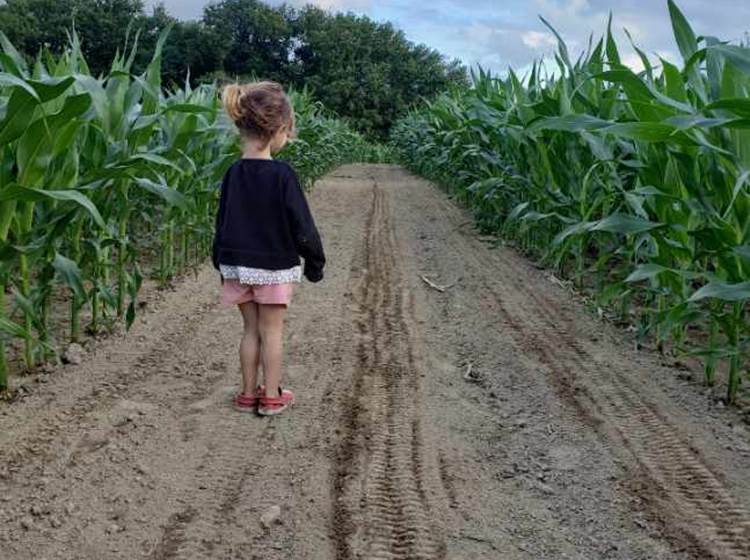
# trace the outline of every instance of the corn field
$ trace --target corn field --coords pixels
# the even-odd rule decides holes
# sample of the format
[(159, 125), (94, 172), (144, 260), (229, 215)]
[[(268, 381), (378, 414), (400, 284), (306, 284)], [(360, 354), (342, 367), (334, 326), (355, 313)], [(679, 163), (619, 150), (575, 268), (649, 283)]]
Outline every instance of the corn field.
[(597, 296), (598, 304), (616, 311), (623, 321), (636, 324), (640, 337), (651, 336), (664, 348), (702, 358), (706, 384), (715, 385), (718, 371), (726, 373), (727, 401), (734, 402), (747, 373), (749, 333), (746, 307), (750, 292), (750, 48), (708, 36), (698, 37), (673, 1), (667, 3), (675, 38), (683, 60), (680, 67), (662, 59), (656, 65), (634, 44), (644, 69), (638, 73), (623, 64), (609, 24), (605, 34), (574, 61), (561, 37), (543, 20), (559, 41), (554, 60), (536, 63), (524, 77), (510, 71), (502, 80), (479, 69), (469, 90), (451, 92), (410, 112), (394, 129), (392, 138), (401, 160), (413, 170), (440, 183), (472, 209), (481, 227), (500, 233)]
[[(59, 58), (43, 52), (31, 63), (0, 33), (0, 76), (0, 391), (7, 388), (9, 339), (21, 339), (23, 365), (28, 368), (57, 356), (61, 335), (76, 342), (84, 332), (95, 334), (123, 320), (128, 328), (136, 317), (138, 293), (146, 274), (157, 277), (162, 284), (205, 259), (211, 243), (218, 186), (225, 170), (239, 155), (239, 138), (221, 109), (217, 86), (184, 87), (165, 92), (160, 81), (161, 52), (169, 30), (161, 35), (151, 62), (143, 76), (131, 73), (138, 38), (115, 59), (107, 76), (91, 76), (77, 36), (71, 33), (69, 49)], [(299, 136), (280, 157), (290, 159), (307, 185), (337, 164), (361, 157), (377, 157), (377, 152), (343, 122), (329, 115), (304, 91), (291, 94), (297, 117)], [(61, 290), (66, 294), (69, 328), (63, 333), (50, 331), (51, 308)]]

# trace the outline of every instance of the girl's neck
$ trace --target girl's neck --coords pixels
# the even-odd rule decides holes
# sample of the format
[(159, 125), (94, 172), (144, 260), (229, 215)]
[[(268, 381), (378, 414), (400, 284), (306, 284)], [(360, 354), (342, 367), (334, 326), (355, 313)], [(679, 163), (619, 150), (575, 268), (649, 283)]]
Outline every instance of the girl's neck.
[(272, 159), (270, 147), (270, 143), (265, 146), (266, 147), (261, 148), (253, 143), (251, 142), (245, 142), (243, 147), (243, 151), (242, 155), (243, 159)]

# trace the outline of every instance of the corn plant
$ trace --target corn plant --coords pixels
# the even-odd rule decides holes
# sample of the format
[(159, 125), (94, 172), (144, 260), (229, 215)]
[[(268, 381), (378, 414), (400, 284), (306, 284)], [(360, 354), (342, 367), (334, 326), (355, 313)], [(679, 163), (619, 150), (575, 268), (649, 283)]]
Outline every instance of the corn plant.
[[(481, 226), (504, 234), (585, 288), (595, 290), (603, 304), (616, 304), (625, 320), (634, 306), (640, 311), (641, 334), (653, 334), (658, 344), (704, 356), (706, 384), (714, 384), (716, 367), (722, 359), (728, 363), (727, 401), (734, 403), (746, 361), (749, 336), (745, 305), (750, 295), (750, 131), (750, 47), (729, 44), (712, 37), (698, 37), (672, 0), (667, 2), (675, 37), (684, 61), (681, 68), (663, 59), (656, 65), (636, 46), (645, 70), (637, 73), (623, 64), (609, 24), (605, 33), (574, 61), (555, 29), (543, 20), (559, 40), (552, 73), (549, 62), (535, 64), (523, 79), (510, 70), (505, 78), (497, 78), (480, 69), (470, 89), (453, 91), (411, 112), (395, 127), (392, 138), (402, 161), (415, 170), (447, 186), (455, 196), (473, 208)], [(690, 326), (705, 334), (705, 343), (686, 336)]]

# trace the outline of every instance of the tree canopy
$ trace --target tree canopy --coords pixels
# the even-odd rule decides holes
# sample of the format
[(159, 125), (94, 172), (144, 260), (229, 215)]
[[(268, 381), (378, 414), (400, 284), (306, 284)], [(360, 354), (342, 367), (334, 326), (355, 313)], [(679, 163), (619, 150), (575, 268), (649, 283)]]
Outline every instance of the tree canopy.
[(131, 45), (137, 31), (139, 38), (135, 72), (145, 68), (160, 31), (171, 25), (172, 31), (163, 55), (164, 84), (183, 82), (189, 73), (193, 83), (225, 77), (229, 79), (255, 77), (278, 80), (288, 86), (305, 87), (328, 108), (349, 119), (359, 130), (377, 136), (384, 136), (396, 118), (409, 106), (423, 97), (431, 97), (455, 84), (466, 84), (466, 69), (456, 60), (449, 61), (437, 51), (424, 45), (415, 45), (390, 23), (380, 23), (352, 13), (331, 13), (313, 6), (297, 9), (285, 5), (274, 7), (258, 0), (221, 0), (208, 3), (199, 21), (178, 21), (160, 4), (147, 15), (143, 0), (6, 0), (0, 7), (0, 28), (19, 49), (31, 57), (45, 48), (57, 54), (67, 46), (67, 33), (74, 27), (81, 38), (84, 53), (94, 74), (106, 72), (116, 52), (124, 48), (129, 33)]

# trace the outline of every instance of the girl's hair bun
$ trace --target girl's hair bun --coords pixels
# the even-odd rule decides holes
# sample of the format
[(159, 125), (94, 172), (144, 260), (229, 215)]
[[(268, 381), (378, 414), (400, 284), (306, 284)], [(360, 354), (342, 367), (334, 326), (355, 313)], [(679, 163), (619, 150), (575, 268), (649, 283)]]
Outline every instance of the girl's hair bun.
[(248, 136), (255, 137), (267, 142), (283, 127), (287, 127), (290, 135), (294, 134), (294, 115), (290, 100), (279, 83), (269, 81), (263, 81), (246, 84), (230, 84), (224, 87), (222, 93), (222, 101), (228, 115), (242, 133)]
[(242, 117), (241, 107), (240, 103), (244, 89), (238, 84), (230, 84), (225, 86), (222, 92), (222, 101), (228, 115), (233, 122), (239, 121)]

